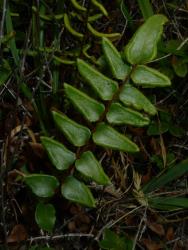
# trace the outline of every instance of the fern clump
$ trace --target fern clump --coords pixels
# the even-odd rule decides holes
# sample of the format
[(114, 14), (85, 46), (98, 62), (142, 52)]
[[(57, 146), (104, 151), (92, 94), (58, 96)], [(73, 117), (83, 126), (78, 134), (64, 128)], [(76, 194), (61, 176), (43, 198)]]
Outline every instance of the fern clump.
[[(127, 125), (138, 127), (142, 127), (147, 126), (150, 122), (150, 117), (157, 113), (157, 109), (141, 91), (137, 87), (149, 88), (170, 86), (171, 83), (168, 77), (158, 71), (146, 65), (156, 57), (157, 49), (157, 44), (162, 32), (163, 25), (167, 20), (165, 16), (161, 15), (154, 15), (147, 20), (138, 30), (130, 41), (125, 47), (124, 54), (126, 58), (126, 63), (122, 58), (120, 53), (106, 36), (102, 37), (101, 41), (103, 54), (106, 66), (109, 70), (110, 74), (106, 75), (94, 66), (90, 64), (85, 60), (79, 58), (76, 62), (77, 69), (84, 84), (87, 84), (95, 93), (96, 95), (90, 96), (82, 90), (76, 88), (73, 83), (64, 83), (64, 92), (66, 96), (70, 101), (75, 109), (80, 113), (87, 122), (83, 124), (81, 124), (73, 119), (70, 114), (65, 114), (57, 110), (52, 110), (52, 116), (55, 124), (75, 150), (71, 150), (64, 145), (67, 145), (49, 137), (42, 136), (41, 141), (43, 146), (47, 152), (52, 165), (59, 171), (66, 171), (66, 178), (57, 181), (57, 177), (38, 174), (29, 175), (25, 177), (25, 181), (36, 195), (41, 196), (37, 189), (46, 181), (43, 191), (42, 197), (52, 197), (52, 190), (55, 191), (61, 183), (61, 192), (62, 196), (71, 201), (90, 207), (96, 207), (96, 202), (88, 186), (76, 178), (76, 172), (101, 185), (108, 185), (111, 183), (110, 179), (106, 174), (90, 146), (97, 146), (130, 153), (135, 153), (139, 152), (139, 146), (127, 136), (123, 134), (118, 130), (118, 126)], [(74, 6), (84, 12), (84, 8), (79, 7), (75, 1), (71, 1)], [(95, 0), (91, 2), (97, 6), (106, 14), (97, 3)], [(44, 195), (46, 189), (46, 195)]]

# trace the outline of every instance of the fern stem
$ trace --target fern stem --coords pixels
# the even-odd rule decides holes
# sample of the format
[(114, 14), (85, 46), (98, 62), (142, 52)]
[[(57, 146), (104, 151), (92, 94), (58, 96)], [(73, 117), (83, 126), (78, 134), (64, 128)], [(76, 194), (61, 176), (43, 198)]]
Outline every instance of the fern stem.
[[(124, 86), (124, 85), (128, 83), (131, 75), (136, 68), (137, 65), (133, 65), (133, 66), (129, 73), (125, 78), (125, 79), (120, 82), (120, 86), (116, 93), (115, 93), (110, 101), (108, 101), (104, 112), (102, 114), (100, 118), (97, 122), (95, 127), (92, 126), (92, 124), (89, 124), (93, 135), (93, 133), (94, 133), (98, 124), (104, 121), (105, 121), (106, 115), (108, 112), (112, 103), (117, 99), (122, 90)], [(92, 148), (92, 152), (93, 151), (95, 147), (95, 143), (94, 145), (93, 141), (89, 141), (85, 146), (77, 148), (77, 150), (76, 154), (77, 158), (79, 158), (81, 154), (90, 148)], [(74, 166), (71, 170), (71, 171), (73, 170), (74, 172)]]
[(125, 78), (120, 84), (120, 86), (116, 93), (114, 94), (112, 99), (107, 103), (105, 110), (101, 116), (98, 122), (97, 123), (97, 124), (101, 122), (105, 119), (106, 115), (108, 112), (111, 105), (118, 97), (121, 92), (123, 87), (124, 87), (124, 85), (128, 83), (129, 80), (131, 75), (135, 69), (136, 68), (136, 64), (135, 66), (134, 64), (131, 70), (127, 76)]

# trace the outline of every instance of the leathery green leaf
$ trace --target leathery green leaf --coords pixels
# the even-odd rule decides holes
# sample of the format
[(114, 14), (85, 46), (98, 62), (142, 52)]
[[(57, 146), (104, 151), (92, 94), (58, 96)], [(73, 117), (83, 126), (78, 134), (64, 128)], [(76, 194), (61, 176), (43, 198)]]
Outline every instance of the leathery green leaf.
[(106, 60), (110, 68), (112, 73), (115, 78), (120, 80), (124, 80), (128, 74), (130, 69), (130, 67), (124, 63), (119, 52), (118, 51), (114, 46), (110, 40), (104, 37), (102, 39), (102, 46), (105, 57)]
[(69, 176), (64, 180), (66, 181), (62, 184), (61, 191), (62, 195), (67, 199), (74, 202), (90, 207), (95, 207), (95, 201), (91, 192), (89, 188), (83, 183), (79, 181), (75, 178), (73, 176)]
[(147, 113), (151, 115), (155, 115), (157, 112), (156, 108), (155, 107), (138, 89), (129, 84), (125, 84), (119, 96), (119, 97), (121, 101), (124, 105), (132, 107), (138, 110), (143, 110)]
[(131, 78), (136, 85), (140, 85), (146, 88), (148, 87), (150, 88), (159, 87), (163, 87), (170, 86), (171, 84), (171, 82), (169, 78), (165, 75), (161, 73), (157, 70), (143, 65), (138, 65), (132, 73), (131, 76)]
[(77, 64), (79, 72), (88, 84), (90, 84), (95, 91), (97, 92), (101, 99), (106, 100), (111, 100), (115, 92), (117, 91), (118, 87), (117, 83), (109, 78), (102, 74), (84, 61), (80, 59), (78, 59), (77, 62)]
[(65, 115), (61, 113), (54, 111), (52, 111), (53, 118), (55, 122), (58, 127), (63, 133), (66, 137), (70, 143), (71, 143), (75, 146), (80, 147), (85, 145), (89, 139), (91, 135), (91, 134), (90, 130), (86, 127), (79, 124), (69, 118)]
[(139, 28), (125, 48), (125, 54), (127, 59), (129, 63), (134, 64), (143, 64), (147, 63), (151, 61), (156, 57), (157, 53), (157, 44), (160, 38), (163, 31), (163, 26), (168, 20), (164, 15), (159, 14), (155, 15), (154, 15), (147, 19), (147, 21)]
[(56, 178), (56, 177), (50, 175), (40, 174), (29, 174), (31, 175), (26, 175), (24, 178), (25, 183), (29, 186), (34, 194), (40, 197), (50, 197), (54, 195), (55, 191), (55, 189), (59, 186), (59, 182)]
[(96, 144), (104, 147), (122, 151), (131, 153), (138, 152), (139, 150), (138, 146), (133, 142), (125, 136), (115, 130), (115, 129), (108, 125), (104, 123), (99, 123), (96, 129), (96, 130), (93, 135), (93, 140)]
[(149, 205), (154, 208), (156, 208), (162, 210), (172, 210), (183, 209), (187, 209), (188, 207), (188, 198), (176, 197), (149, 197), (148, 200)]
[(107, 175), (105, 174), (103, 169), (101, 165), (97, 160), (91, 151), (86, 151), (88, 152), (84, 152), (81, 156), (80, 159), (77, 160), (75, 164), (77, 170), (87, 177), (91, 178), (93, 180), (97, 183), (103, 185), (107, 185), (111, 183)]
[(109, 123), (116, 124), (125, 124), (141, 127), (148, 125), (150, 121), (148, 117), (143, 115), (140, 113), (129, 108), (123, 107), (121, 104), (117, 103), (113, 103), (110, 108), (106, 116)]
[(84, 93), (78, 90), (70, 85), (65, 83), (64, 85), (65, 91), (65, 92), (67, 96), (78, 110), (83, 114), (85, 118), (91, 122), (95, 122), (99, 119), (103, 112), (104, 112), (105, 108), (103, 104), (95, 100)]
[(48, 204), (38, 203), (36, 208), (35, 215), (35, 220), (40, 228), (49, 232), (52, 232), (53, 228), (55, 224), (56, 219), (55, 210), (54, 206), (52, 204)]
[(48, 137), (41, 137), (42, 144), (46, 150), (51, 161), (54, 166), (59, 170), (65, 170), (69, 168), (74, 162), (76, 159), (76, 155), (65, 147), (65, 146), (57, 141), (52, 139)]
[(166, 173), (165, 173), (160, 176), (154, 178), (142, 188), (143, 192), (146, 193), (153, 191), (156, 189), (160, 188), (172, 181), (177, 179), (181, 176), (188, 172), (188, 159), (182, 161), (173, 167), (169, 168)]

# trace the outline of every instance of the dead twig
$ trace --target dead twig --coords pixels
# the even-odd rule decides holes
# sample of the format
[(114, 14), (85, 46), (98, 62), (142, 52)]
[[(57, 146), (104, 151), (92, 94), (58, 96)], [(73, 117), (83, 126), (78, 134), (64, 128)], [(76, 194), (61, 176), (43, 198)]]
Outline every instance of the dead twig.
[(48, 235), (33, 237), (31, 237), (26, 241), (29, 241), (31, 243), (33, 242), (45, 240), (46, 241), (51, 241), (60, 240), (66, 238), (78, 237), (79, 238), (83, 237), (90, 238), (94, 238), (94, 235), (92, 234), (73, 233), (69, 233), (69, 234), (56, 235), (52, 236)]

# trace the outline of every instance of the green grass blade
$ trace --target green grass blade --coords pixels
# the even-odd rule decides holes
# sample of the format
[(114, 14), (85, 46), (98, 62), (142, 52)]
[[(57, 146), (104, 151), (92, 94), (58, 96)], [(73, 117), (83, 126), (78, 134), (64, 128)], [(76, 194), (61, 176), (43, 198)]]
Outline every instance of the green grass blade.
[(162, 210), (171, 210), (184, 209), (182, 208), (187, 209), (188, 207), (188, 198), (176, 197), (153, 197), (148, 199), (149, 205), (154, 208), (156, 208)]
[(142, 190), (143, 190), (144, 193), (147, 193), (155, 190), (156, 189), (160, 188), (165, 185), (174, 180), (175, 180), (186, 173), (187, 171), (188, 173), (188, 159), (185, 160), (180, 162), (180, 163), (173, 167), (167, 170), (167, 172), (158, 177), (153, 178), (150, 182), (145, 185)]
[[(9, 40), (9, 44), (12, 55), (14, 59), (15, 64), (18, 66), (19, 64), (19, 58), (18, 51), (16, 46), (15, 37), (13, 37)], [(12, 33), (14, 30), (13, 31), (13, 26), (12, 22), (10, 9), (8, 5), (7, 7), (6, 16), (5, 22), (6, 20), (6, 29), (8, 34)]]
[(147, 20), (150, 16), (154, 15), (153, 9), (151, 4), (150, 1), (151, 0), (137, 0), (138, 4), (143, 16), (144, 20)]
[[(44, 46), (44, 22), (41, 18), (40, 20), (40, 27), (39, 42), (39, 46), (43, 48)], [(45, 13), (46, 9), (44, 5), (41, 5), (40, 8), (39, 12), (40, 14), (45, 15)]]

